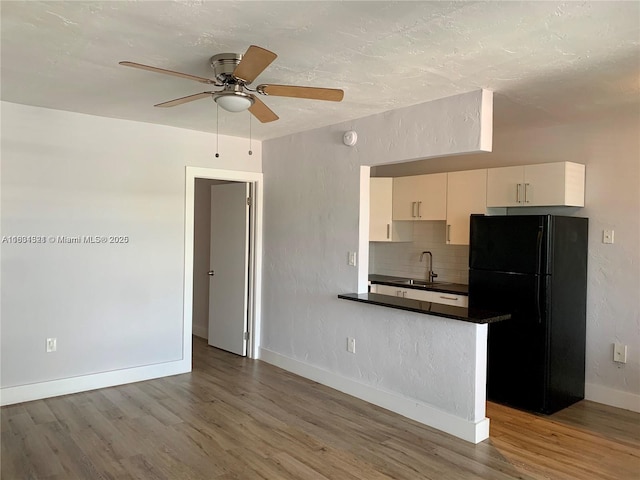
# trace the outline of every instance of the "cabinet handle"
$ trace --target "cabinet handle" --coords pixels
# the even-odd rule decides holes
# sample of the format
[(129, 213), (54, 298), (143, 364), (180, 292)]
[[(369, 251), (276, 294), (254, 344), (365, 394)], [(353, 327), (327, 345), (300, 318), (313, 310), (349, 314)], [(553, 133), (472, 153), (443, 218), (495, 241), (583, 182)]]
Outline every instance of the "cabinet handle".
[(412, 211), (411, 213), (413, 218), (417, 217), (416, 216), (416, 203), (418, 202), (412, 202)]
[(405, 298), (406, 298), (407, 291), (403, 291), (403, 293), (402, 297)]
[(386, 238), (389, 239), (390, 237), (390, 224), (387, 224), (387, 231)]
[(458, 297), (439, 296), (439, 298), (449, 300), (453, 300), (457, 301), (458, 299)]
[(418, 218), (421, 218), (420, 210), (421, 204), (422, 203), (420, 200), (418, 203), (417, 201), (418, 207)]
[(451, 234), (450, 236), (451, 230), (451, 225), (449, 224), (448, 223), (447, 228), (446, 241), (449, 242), (451, 241)]
[(396, 296), (399, 297), (400, 297), (402, 292), (401, 290), (397, 290), (396, 292)]
[(516, 203), (521, 203), (520, 198), (520, 192), (521, 184), (519, 183), (517, 184), (516, 185)]
[(528, 187), (531, 185), (528, 183), (524, 183), (524, 203), (529, 203), (528, 196)]

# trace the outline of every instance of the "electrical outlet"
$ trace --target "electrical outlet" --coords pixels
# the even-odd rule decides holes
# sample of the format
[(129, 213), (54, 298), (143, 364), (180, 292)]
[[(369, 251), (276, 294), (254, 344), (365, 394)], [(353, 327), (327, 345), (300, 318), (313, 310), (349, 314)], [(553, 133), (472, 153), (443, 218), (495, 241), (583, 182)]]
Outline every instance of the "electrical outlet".
[(605, 244), (613, 244), (614, 242), (614, 230), (606, 229), (604, 230), (603, 231), (603, 238), (602, 242)]
[(48, 353), (55, 352), (57, 349), (57, 338), (47, 338), (46, 341), (46, 352)]
[(355, 353), (355, 338), (348, 337), (347, 340), (347, 351), (350, 353)]
[(618, 343), (614, 343), (613, 354), (613, 358), (614, 362), (621, 363), (626, 363), (627, 361), (627, 345), (625, 345)]

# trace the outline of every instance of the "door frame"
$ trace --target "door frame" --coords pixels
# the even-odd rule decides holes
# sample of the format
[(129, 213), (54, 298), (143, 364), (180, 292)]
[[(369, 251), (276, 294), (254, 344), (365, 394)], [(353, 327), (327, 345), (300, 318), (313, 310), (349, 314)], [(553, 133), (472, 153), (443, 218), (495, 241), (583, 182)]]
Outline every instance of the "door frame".
[(251, 187), (253, 202), (253, 214), (251, 218), (250, 235), (249, 276), (247, 324), (249, 339), (247, 347), (247, 357), (252, 358), (258, 358), (260, 345), (262, 285), (263, 195), (263, 173), (238, 171), (186, 166), (185, 195), (185, 228), (184, 232), (185, 246), (184, 268), (183, 329), (183, 358), (191, 361), (192, 351), (193, 280), (194, 242), (195, 182), (197, 178), (220, 180), (248, 183)]

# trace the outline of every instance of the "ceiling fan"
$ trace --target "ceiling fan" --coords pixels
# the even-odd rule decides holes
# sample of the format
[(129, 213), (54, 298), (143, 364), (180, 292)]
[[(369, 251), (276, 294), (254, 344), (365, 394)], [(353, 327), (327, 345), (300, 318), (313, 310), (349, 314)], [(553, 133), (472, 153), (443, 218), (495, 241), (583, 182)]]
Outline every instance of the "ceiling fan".
[(247, 110), (261, 122), (266, 123), (280, 118), (254, 94), (333, 101), (340, 102), (343, 98), (344, 94), (343, 90), (324, 88), (270, 84), (262, 84), (253, 89), (248, 87), (262, 71), (276, 59), (276, 54), (258, 46), (251, 45), (244, 54), (226, 53), (214, 55), (210, 60), (210, 66), (214, 69), (215, 78), (211, 79), (174, 71), (127, 61), (118, 62), (122, 65), (179, 77), (222, 88), (221, 90), (209, 91), (183, 97), (157, 104), (156, 107), (171, 107), (207, 97), (211, 97), (222, 108), (231, 112), (238, 112)]

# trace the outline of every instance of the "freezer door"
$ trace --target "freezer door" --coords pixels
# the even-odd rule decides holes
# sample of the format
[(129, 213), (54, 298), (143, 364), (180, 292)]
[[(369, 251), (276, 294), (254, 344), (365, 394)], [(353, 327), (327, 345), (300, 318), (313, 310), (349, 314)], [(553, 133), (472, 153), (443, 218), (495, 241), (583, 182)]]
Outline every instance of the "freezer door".
[(470, 252), (469, 265), (471, 269), (529, 274), (545, 273), (549, 218), (548, 216), (492, 216), (472, 215), (470, 227)]
[(509, 320), (490, 324), (488, 334), (487, 399), (531, 411), (543, 412), (545, 408), (545, 399), (547, 384), (547, 309), (544, 292), (547, 277), (479, 271), (470, 271), (469, 296), (469, 307), (509, 312), (513, 317)]

